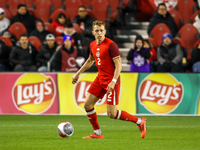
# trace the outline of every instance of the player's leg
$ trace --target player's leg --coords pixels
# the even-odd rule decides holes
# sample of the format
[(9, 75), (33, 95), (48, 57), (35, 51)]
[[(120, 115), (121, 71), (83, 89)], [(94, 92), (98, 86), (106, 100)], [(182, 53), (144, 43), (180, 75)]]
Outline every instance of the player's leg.
[(95, 132), (90, 135), (85, 137), (82, 138), (84, 139), (99, 138), (103, 138), (103, 135), (100, 128), (97, 118), (97, 114), (94, 108), (95, 103), (99, 100), (99, 98), (90, 93), (88, 93), (86, 97), (86, 100), (84, 104), (84, 107), (86, 111), (87, 115), (88, 118), (93, 127), (94, 131)]
[(106, 90), (105, 90), (100, 86), (98, 78), (97, 77), (91, 85), (88, 91), (88, 93), (86, 97), (86, 100), (84, 104), (84, 107), (86, 111), (88, 118), (93, 127), (94, 131), (94, 133), (89, 136), (85, 137), (83, 137), (84, 139), (87, 138), (103, 138), (103, 135), (99, 126), (99, 124), (97, 118), (97, 114), (94, 108), (95, 103), (101, 98), (103, 98), (103, 97), (106, 92)]
[(121, 110), (117, 110), (117, 106), (119, 101), (119, 94), (120, 84), (118, 85), (116, 85), (114, 90), (110, 92), (107, 96), (107, 113), (110, 118), (118, 119), (126, 121), (130, 121), (135, 123), (137, 124), (139, 128), (141, 133), (141, 137), (144, 138), (146, 134), (146, 119), (143, 117), (139, 118), (126, 112), (126, 111)]

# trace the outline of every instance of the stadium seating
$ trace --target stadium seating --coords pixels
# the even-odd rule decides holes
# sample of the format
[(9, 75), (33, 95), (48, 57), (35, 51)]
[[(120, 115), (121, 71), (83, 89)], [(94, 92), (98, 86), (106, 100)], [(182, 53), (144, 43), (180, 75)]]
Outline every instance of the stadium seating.
[(11, 13), (8, 9), (4, 8), (3, 8), (5, 12), (5, 16), (6, 18), (11, 19), (13, 17)]
[(0, 5), (1, 9), (2, 7), (3, 9), (6, 4), (8, 0), (1, 0)]
[(46, 22), (44, 23), (45, 27), (45, 31), (46, 30), (52, 33), (53, 34), (55, 34), (55, 29), (54, 28), (50, 23)]
[(0, 36), (0, 40), (4, 42), (8, 47), (11, 47), (13, 45), (10, 39), (2, 36)]
[(185, 25), (180, 29), (178, 33), (180, 38), (182, 39), (185, 44), (187, 48), (187, 59), (190, 60), (191, 58), (191, 50), (194, 45), (199, 38), (199, 35), (197, 29), (191, 24), (187, 24)]
[(153, 45), (155, 49), (158, 47), (157, 44), (153, 38), (147, 38), (148, 41)]
[(199, 38), (198, 42), (197, 40), (193, 47), (194, 48), (198, 47), (196, 46), (199, 45), (200, 41), (200, 40)]
[(173, 18), (179, 30), (184, 24), (184, 21), (180, 14), (177, 10), (172, 9), (168, 11)]
[(34, 3), (33, 7), (38, 13), (40, 17), (40, 18), (43, 22), (47, 22), (49, 20), (50, 16), (53, 11), (53, 6), (50, 0), (36, 0)]
[(25, 4), (25, 1), (23, 0), (8, 0), (6, 6), (6, 8), (8, 8), (12, 15), (15, 16), (17, 13), (17, 6), (20, 4)]
[(130, 0), (122, 0), (122, 7), (127, 7)]
[(38, 13), (35, 9), (29, 8), (28, 10), (29, 14), (33, 16), (37, 19), (40, 18), (39, 14)]
[(92, 1), (93, 0), (81, 0), (83, 5), (87, 8), (88, 8), (88, 7)]
[(30, 36), (28, 39), (32, 45), (36, 48), (37, 51), (39, 51), (39, 50), (42, 45), (41, 41), (39, 40), (40, 39), (34, 36)]
[(157, 7), (153, 1), (145, 0), (137, 0), (137, 8), (139, 11), (136, 15), (136, 20), (140, 22), (143, 21), (149, 21), (151, 17), (153, 17), (154, 12), (157, 10)]
[(190, 54), (191, 53), (192, 55), (192, 50), (193, 52), (196, 48), (198, 44), (199, 46), (200, 42), (200, 39), (197, 41), (196, 42), (191, 50)]
[(19, 22), (15, 22), (17, 23), (13, 23), (8, 29), (8, 30), (15, 39), (17, 42), (19, 39), (20, 35), (25, 34), (27, 30), (26, 30), (25, 26), (21, 23)]
[(120, 0), (107, 0), (110, 5), (111, 9), (110, 19), (113, 20), (115, 20), (116, 17), (119, 12), (118, 9), (120, 6)]
[(25, 0), (25, 1), (27, 8), (27, 9), (31, 8), (34, 3), (36, 0)]
[(92, 4), (88, 7), (88, 14), (94, 18), (96, 18), (96, 19), (101, 21), (106, 22), (106, 20), (110, 20), (110, 15), (111, 9), (109, 4), (107, 0), (94, 0), (90, 3)]
[(54, 11), (61, 8), (63, 3), (63, 0), (51, 0), (52, 3), (54, 8)]
[(178, 38), (173, 38), (173, 40), (171, 40), (175, 43), (178, 43), (180, 46), (184, 54), (184, 57), (187, 58), (187, 48), (185, 44), (182, 39)]
[(158, 24), (152, 29), (150, 37), (152, 37), (154, 39), (157, 44), (157, 46), (160, 46), (162, 43), (162, 37), (164, 33), (171, 33), (171, 32), (167, 25), (163, 23), (159, 23), (161, 24)]
[(194, 23), (195, 22), (195, 18), (198, 14), (200, 11), (199, 9), (198, 11), (197, 11), (193, 14), (188, 22), (189, 23)]
[(55, 38), (55, 43), (56, 41), (57, 45), (63, 45), (63, 37), (59, 36)]
[(197, 11), (197, 8), (195, 4), (194, 0), (178, 0), (177, 6), (173, 9), (177, 9), (181, 15), (184, 20), (184, 24), (189, 23), (187, 22), (191, 19), (190, 18), (195, 11)]
[(73, 23), (73, 26), (75, 30), (78, 34), (81, 34), (82, 32), (82, 30), (78, 24)]
[(54, 11), (51, 15), (49, 21), (50, 23), (54, 21), (59, 17), (57, 16), (61, 13), (64, 13), (68, 19), (68, 17), (69, 17), (66, 11), (62, 9), (58, 9)]
[(63, 7), (61, 7), (65, 9), (63, 10), (67, 10), (66, 11), (69, 16), (71, 20), (72, 21), (75, 17), (76, 16), (78, 15), (78, 8), (82, 5), (82, 1), (80, 0), (66, 0), (64, 3)]

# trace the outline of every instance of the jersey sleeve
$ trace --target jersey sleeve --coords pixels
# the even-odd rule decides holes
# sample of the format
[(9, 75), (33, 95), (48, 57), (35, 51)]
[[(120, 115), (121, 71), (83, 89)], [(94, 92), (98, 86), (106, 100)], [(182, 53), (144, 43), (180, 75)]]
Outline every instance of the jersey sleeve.
[(116, 43), (115, 44), (114, 42), (110, 44), (109, 47), (109, 52), (111, 56), (112, 59), (115, 59), (120, 58), (120, 54), (119, 49)]

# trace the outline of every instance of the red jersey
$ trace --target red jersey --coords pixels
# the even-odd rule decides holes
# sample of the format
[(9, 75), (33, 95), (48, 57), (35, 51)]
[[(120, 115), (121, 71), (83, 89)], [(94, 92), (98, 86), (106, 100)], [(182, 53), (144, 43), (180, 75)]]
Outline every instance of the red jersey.
[(64, 32), (64, 25), (62, 25), (59, 23), (55, 21), (56, 22), (54, 22), (51, 24), (54, 28), (56, 32), (56, 36), (58, 36), (62, 33)]
[(105, 39), (101, 42), (103, 43), (98, 44), (97, 45), (96, 40), (92, 42), (91, 41), (90, 48), (90, 55), (92, 55), (95, 59), (96, 65), (98, 69), (98, 75), (100, 83), (103, 84), (108, 85), (111, 81), (114, 75), (115, 67), (113, 60), (117, 58), (120, 58), (120, 53), (118, 47), (116, 43), (110, 39), (105, 37)]

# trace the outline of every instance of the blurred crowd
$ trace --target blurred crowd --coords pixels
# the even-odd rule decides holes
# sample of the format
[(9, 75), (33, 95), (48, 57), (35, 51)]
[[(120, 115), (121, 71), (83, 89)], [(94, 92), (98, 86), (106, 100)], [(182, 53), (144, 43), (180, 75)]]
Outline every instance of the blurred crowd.
[[(27, 9), (26, 4), (19, 4), (17, 7), (17, 14), (10, 18), (10, 19), (6, 17), (6, 9), (0, 7), (0, 71), (11, 71), (22, 72), (26, 71), (37, 72), (35, 71), (44, 72), (54, 71), (71, 72), (75, 72), (80, 68), (88, 57), (89, 53), (89, 43), (94, 40), (92, 32), (92, 22), (96, 20), (95, 15), (89, 12), (84, 5), (78, 6), (77, 15), (73, 18), (68, 17), (65, 12), (59, 10), (57, 14), (47, 22), (43, 22), (43, 20), (37, 17)], [(183, 21), (178, 15), (177, 10), (173, 9), (169, 11), (165, 3), (159, 3), (156, 9), (150, 19), (147, 31), (149, 38), (143, 39), (142, 35), (137, 34), (133, 46), (130, 50), (127, 55), (128, 64), (130, 64), (130, 72), (200, 72), (200, 43), (199, 39), (200, 27), (200, 13), (198, 3), (196, 0), (195, 7), (195, 15), (192, 20), (190, 19), (188, 23)], [(111, 24), (108, 21), (106, 27), (109, 32), (106, 36), (112, 39), (116, 31), (116, 25), (121, 26), (126, 26), (125, 22), (123, 17), (124, 13), (132, 12), (137, 12), (135, 8), (136, 2), (138, 0), (129, 0), (128, 3), (132, 6), (127, 9), (122, 11), (118, 8), (119, 13)]]
[[(73, 72), (78, 70), (82, 65), (87, 58), (89, 54), (88, 47), (90, 43), (94, 38), (92, 34), (92, 22), (97, 19), (92, 18), (87, 14), (85, 6), (81, 5), (78, 10), (78, 14), (72, 21), (63, 13), (59, 13), (57, 17), (51, 24), (55, 32), (51, 33), (51, 32), (45, 29), (45, 24), (41, 19), (37, 19), (28, 12), (25, 4), (19, 4), (17, 8), (17, 14), (14, 16), (10, 20), (5, 17), (5, 13), (4, 9), (0, 8), (0, 34), (2, 38), (0, 41), (0, 71), (14, 71), (18, 72), (25, 71), (29, 71), (33, 72), (36, 71), (43, 72), (52, 71), (56, 71)], [(72, 24), (76, 24), (82, 30), (81, 34), (77, 33)], [(8, 45), (5, 39), (9, 39), (12, 46)], [(20, 31), (15, 30), (18, 27)], [(27, 32), (20, 32), (24, 30)], [(33, 43), (30, 41), (33, 40)]]

